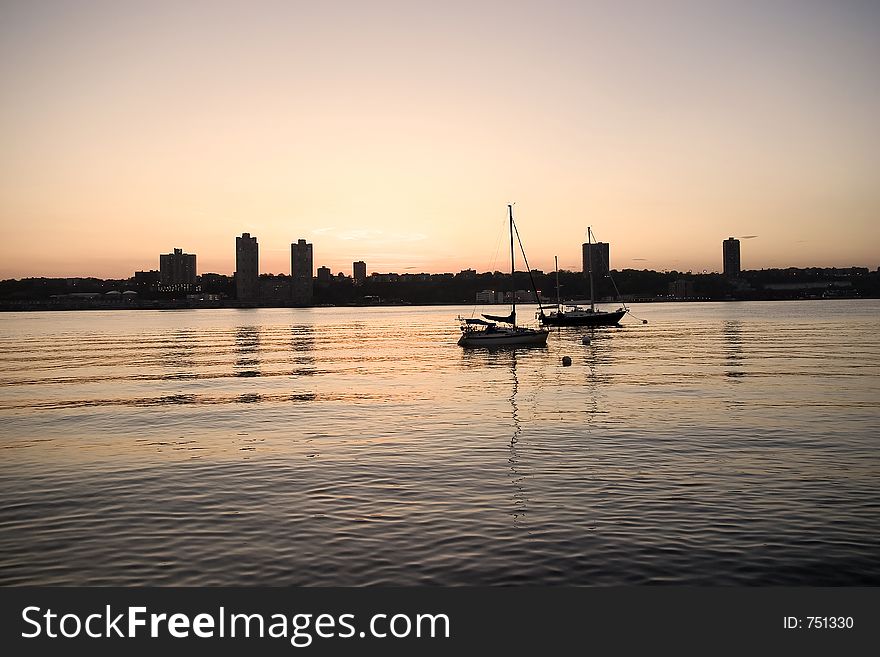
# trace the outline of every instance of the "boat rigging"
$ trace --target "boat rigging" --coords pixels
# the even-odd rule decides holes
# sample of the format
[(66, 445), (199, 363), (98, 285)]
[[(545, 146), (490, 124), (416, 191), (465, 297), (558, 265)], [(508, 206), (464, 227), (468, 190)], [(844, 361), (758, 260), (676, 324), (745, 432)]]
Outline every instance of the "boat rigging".
[[(524, 249), (513, 218), (512, 205), (508, 204), (509, 222), (511, 269), (511, 314), (504, 316), (482, 314), (483, 319), (459, 317), (461, 324), (460, 329), (462, 333), (457, 343), (463, 347), (526, 346), (545, 346), (549, 333), (548, 329), (518, 326), (516, 322), (516, 296), (513, 282), (515, 267), (514, 234), (516, 236), (537, 300), (539, 296), (529, 268)], [(499, 323), (507, 325), (499, 327)]]

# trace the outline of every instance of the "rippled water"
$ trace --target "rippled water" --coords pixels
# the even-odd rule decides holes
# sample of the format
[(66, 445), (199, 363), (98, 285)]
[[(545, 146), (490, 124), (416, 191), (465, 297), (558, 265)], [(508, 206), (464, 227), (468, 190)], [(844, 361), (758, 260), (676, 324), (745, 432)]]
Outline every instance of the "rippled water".
[(781, 302), (634, 306), (635, 314), (651, 322), (595, 331), (590, 346), (580, 343), (585, 329), (554, 330), (545, 349), (486, 352), (459, 349), (455, 316), (469, 307), (7, 313), (0, 315), (0, 415), (3, 455), (0, 467), (0, 583), (121, 585), (376, 584), (880, 584), (880, 412), (880, 301)]

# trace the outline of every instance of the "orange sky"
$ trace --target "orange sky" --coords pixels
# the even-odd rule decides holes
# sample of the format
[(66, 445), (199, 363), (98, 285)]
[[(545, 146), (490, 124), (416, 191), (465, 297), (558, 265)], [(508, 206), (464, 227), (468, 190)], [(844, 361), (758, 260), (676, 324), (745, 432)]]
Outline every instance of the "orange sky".
[(507, 202), (513, 202), (531, 266), (550, 270), (556, 254), (562, 267), (578, 269), (587, 224), (611, 247), (612, 268), (720, 270), (723, 238), (757, 234), (742, 244), (743, 267), (880, 265), (880, 77), (880, 9), (867, 3), (695, 3), (614, 3), (546, 2), (537, 3), (65, 2), (6, 2), (0, 9), (0, 144), (0, 278), (34, 275), (124, 277), (139, 269), (158, 268), (158, 255), (177, 247), (198, 254), (198, 271), (233, 273), (235, 236), (247, 230), (259, 238), (262, 272), (289, 272), (289, 243), (303, 237), (314, 244), (314, 264), (350, 274), (352, 260), (364, 259), (370, 271), (442, 271), (506, 269), (502, 240)]

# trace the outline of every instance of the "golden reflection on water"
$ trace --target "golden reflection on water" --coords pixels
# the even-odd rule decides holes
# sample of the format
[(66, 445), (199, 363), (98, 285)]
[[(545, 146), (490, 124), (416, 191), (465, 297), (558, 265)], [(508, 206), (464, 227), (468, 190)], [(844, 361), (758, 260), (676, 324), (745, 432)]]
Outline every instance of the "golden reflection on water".
[[(822, 543), (831, 556), (845, 543), (858, 564), (867, 552), (878, 465), (876, 400), (880, 397), (880, 303), (658, 304), (637, 309), (651, 323), (596, 330), (557, 329), (542, 349), (464, 350), (456, 345), (458, 308), (291, 309), (27, 314), (0, 315), (0, 419), (4, 424), (0, 491), (15, 491), (33, 510), (48, 502), (49, 490), (79, 490), (87, 479), (108, 488), (83, 497), (110, 503), (116, 490), (120, 515), (108, 529), (124, 543), (129, 526), (123, 509), (187, 498), (191, 510), (163, 520), (159, 532), (177, 536), (180, 522), (221, 523), (221, 515), (236, 509), (254, 521), (236, 532), (304, 563), (321, 535), (339, 538), (321, 545), (342, 570), (394, 536), (398, 570), (379, 564), (324, 583), (410, 583), (409, 572), (439, 583), (499, 582), (515, 571), (531, 582), (606, 582), (651, 581), (656, 575), (649, 550), (665, 549), (678, 582), (698, 581), (710, 563), (724, 574), (708, 581), (743, 582), (784, 562), (810, 559), (795, 548), (796, 541)], [(25, 542), (50, 541), (37, 519), (22, 520), (12, 504), (0, 509)], [(287, 543), (265, 532), (279, 512), (296, 530)], [(743, 565), (742, 541), (775, 545), (783, 544)], [(235, 583), (205, 564), (195, 583)], [(837, 515), (835, 525), (808, 514), (807, 501)], [(72, 500), (70, 531), (89, 513)], [(376, 526), (382, 537), (364, 537), (360, 521)], [(274, 571), (255, 557), (254, 578)], [(301, 524), (306, 518), (318, 518), (314, 538)], [(180, 551), (199, 552), (181, 536)], [(629, 554), (611, 564), (601, 554)], [(226, 495), (216, 510), (202, 504)], [(24, 581), (56, 581), (22, 574)]]

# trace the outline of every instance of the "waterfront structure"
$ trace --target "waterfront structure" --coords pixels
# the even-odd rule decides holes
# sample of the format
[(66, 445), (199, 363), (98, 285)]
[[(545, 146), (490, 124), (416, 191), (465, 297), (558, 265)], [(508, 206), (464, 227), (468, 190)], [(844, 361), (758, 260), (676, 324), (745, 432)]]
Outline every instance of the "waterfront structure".
[(296, 243), (291, 243), (291, 270), (292, 302), (297, 305), (311, 305), (313, 297), (313, 245), (300, 238)]
[(370, 277), (372, 283), (395, 283), (399, 282), (400, 276), (399, 274), (391, 272), (386, 274), (384, 273), (379, 273), (373, 272)]
[(258, 295), (261, 303), (273, 305), (289, 305), (293, 296), (293, 285), (292, 278), (282, 274), (283, 275), (264, 275), (259, 277), (258, 282)]
[(540, 298), (541, 290), (514, 290), (514, 297), (517, 303), (537, 303)]
[(248, 301), (257, 299), (259, 295), (259, 259), (257, 238), (252, 236), (248, 233), (243, 233), (240, 237), (236, 237), (236, 265), (235, 276), (236, 296), (238, 300)]
[(329, 285), (332, 279), (332, 274), (331, 269), (325, 266), (317, 268), (317, 274), (316, 278), (319, 285), (325, 286)]
[(166, 291), (189, 291), (196, 287), (196, 255), (184, 253), (181, 249), (175, 248), (171, 254), (160, 254), (160, 273), (159, 278), (160, 286)]
[(669, 295), (674, 298), (679, 299), (689, 299), (694, 297), (694, 284), (692, 280), (684, 279), (678, 279), (668, 284)]
[(723, 275), (730, 277), (738, 277), (741, 271), (740, 250), (740, 241), (731, 236), (723, 242)]
[(475, 303), (480, 304), (485, 304), (494, 303), (496, 299), (495, 290), (484, 290), (476, 293)]
[(589, 276), (592, 268), (592, 272), (594, 279), (603, 277), (608, 275), (610, 270), (610, 248), (608, 243), (598, 242), (589, 242), (582, 245), (582, 269), (584, 276)]
[(354, 283), (357, 285), (363, 284), (366, 279), (366, 263), (363, 261), (357, 261), (353, 263), (353, 275)]
[(141, 293), (153, 291), (157, 290), (160, 282), (160, 272), (157, 270), (150, 270), (146, 271), (135, 271), (133, 278), (134, 285)]

